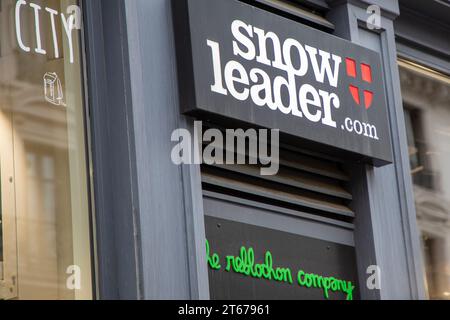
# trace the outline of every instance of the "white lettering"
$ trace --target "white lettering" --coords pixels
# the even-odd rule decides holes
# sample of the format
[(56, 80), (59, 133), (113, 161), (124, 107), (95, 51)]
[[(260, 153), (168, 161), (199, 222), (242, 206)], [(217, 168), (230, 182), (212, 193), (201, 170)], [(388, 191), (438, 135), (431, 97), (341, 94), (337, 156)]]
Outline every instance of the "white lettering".
[(18, 0), (16, 4), (15, 10), (15, 14), (16, 34), (17, 41), (19, 45), (19, 46), (22, 50), (26, 52), (30, 52), (31, 48), (25, 45), (23, 42), (21, 30), (21, 8), (22, 6), (27, 4), (27, 2), (23, 0)]
[[(276, 33), (257, 28), (240, 20), (234, 20), (231, 25), (233, 56), (249, 61), (255, 61), (263, 65), (261, 69), (254, 67), (246, 69), (246, 65), (234, 60), (222, 62), (221, 57), (220, 44), (207, 39), (207, 45), (211, 50), (214, 82), (211, 86), (211, 91), (223, 95), (230, 95), (241, 102), (251, 99), (252, 103), (260, 107), (267, 107), (271, 110), (302, 118), (304, 117), (309, 121), (334, 128), (339, 127), (333, 115), (335, 111), (341, 108), (340, 97), (335, 93), (323, 90), (323, 85), (318, 90), (312, 84), (297, 81), (299, 77), (306, 76), (311, 69), (315, 82), (336, 88), (339, 80), (339, 74), (342, 58), (336, 55), (307, 45), (303, 45), (294, 38), (286, 38), (283, 43)], [(372, 139), (379, 140), (376, 126), (348, 118), (343, 123), (339, 124), (342, 130)], [(212, 143), (207, 149), (209, 154), (208, 158), (216, 163), (220, 163), (220, 158), (215, 159), (214, 155), (217, 148)], [(205, 136), (208, 142), (218, 136), (218, 132), (211, 132), (211, 136)], [(275, 68), (284, 72), (268, 72), (268, 66)]]
[[(284, 66), (282, 56), (281, 45), (280, 40), (276, 34), (272, 32), (267, 33), (263, 30), (255, 27), (253, 32), (258, 36), (259, 44), (259, 54), (257, 57), (257, 62), (266, 65), (270, 66), (271, 65), (276, 68), (280, 69), (284, 69), (285, 65)], [(268, 40), (271, 40), (274, 53), (274, 59), (272, 63), (268, 58), (267, 44)]]
[(377, 140), (379, 140), (377, 133), (377, 129), (376, 126), (370, 124), (364, 123), (363, 122), (364, 130), (364, 136)]
[(231, 61), (226, 64), (225, 70), (225, 81), (228, 89), (231, 95), (238, 100), (244, 101), (248, 99), (249, 95), (249, 89), (245, 88), (240, 92), (236, 89), (235, 84), (241, 84), (247, 86), (249, 85), (249, 80), (248, 75), (244, 67), (239, 63), (235, 61)]
[[(254, 103), (258, 106), (263, 106), (267, 105), (273, 111), (277, 110), (277, 106), (273, 103), (272, 96), (271, 80), (269, 76), (264, 71), (255, 68), (250, 71), (250, 80), (256, 84), (251, 87), (251, 97)], [(258, 80), (260, 76), (262, 79), (262, 83), (258, 84)], [(260, 97), (262, 92), (264, 92), (264, 97)]]
[(244, 29), (247, 33), (249, 37), (253, 37), (252, 25), (248, 25), (241, 21), (236, 20), (232, 23), (231, 30), (232, 28), (232, 33), (235, 39), (246, 48), (246, 52), (242, 51), (236, 41), (233, 41), (233, 51), (234, 55), (238, 55), (245, 59), (250, 61), (255, 59), (256, 54), (256, 50), (254, 45), (252, 41), (239, 30)]
[(66, 19), (65, 15), (61, 12), (61, 17), (64, 28), (65, 34), (66, 34), (69, 45), (70, 59), (69, 57), (70, 64), (74, 62), (73, 41), (72, 34), (73, 27), (74, 29), (75, 18), (72, 14)]
[[(275, 104), (280, 111), (285, 114), (294, 113), (298, 116), (296, 88), (295, 78), (293, 74), (288, 74), (288, 80), (287, 80), (280, 76), (276, 77), (274, 83), (274, 100)], [(284, 106), (282, 99), (282, 87), (284, 87), (287, 89), (289, 100), (289, 106)]]
[(346, 118), (345, 121), (345, 128), (349, 133), (353, 132), (353, 123), (352, 119), (348, 118)]
[[(304, 76), (308, 71), (308, 60), (307, 55), (304, 49), (299, 42), (294, 39), (289, 38), (284, 42), (283, 47), (283, 53), (286, 65), (286, 71), (289, 73), (293, 73), (297, 76)], [(297, 69), (293, 66), (291, 57), (292, 47), (293, 47), (298, 51), (300, 64), (299, 68)]]
[(57, 35), (55, 21), (55, 16), (58, 15), (58, 11), (54, 10), (50, 8), (46, 8), (46, 10), (50, 15), (51, 24), (52, 30), (53, 39), (54, 49), (54, 54), (56, 59), (60, 58), (59, 57), (59, 49)]
[(321, 122), (325, 125), (336, 128), (337, 126), (336, 122), (334, 121), (332, 117), (331, 106), (331, 100), (335, 109), (339, 109), (340, 107), (340, 102), (339, 98), (336, 94), (332, 93), (331, 94), (322, 90), (319, 90), (319, 94), (322, 98), (323, 102), (324, 116)]
[(377, 129), (375, 125), (370, 124), (362, 122), (358, 120), (353, 120), (349, 118), (345, 118), (344, 126), (341, 128), (346, 131), (351, 133), (354, 132), (358, 135), (363, 135), (366, 137), (371, 138), (369, 139), (379, 140), (379, 138), (377, 134)]
[(227, 91), (226, 90), (223, 86), (222, 75), (222, 70), (220, 56), (220, 48), (218, 43), (210, 40), (207, 40), (207, 45), (211, 48), (214, 73), (214, 83), (211, 87), (212, 91), (223, 95), (227, 95)]
[[(58, 59), (61, 55), (59, 51), (58, 37), (56, 25), (56, 16), (61, 15), (64, 32), (66, 36), (69, 49), (69, 62), (74, 64), (74, 47), (72, 30), (81, 28), (81, 9), (75, 5), (70, 5), (67, 10), (72, 13), (67, 16), (49, 7), (45, 7), (45, 10), (49, 15), (54, 51), (54, 58)], [(15, 8), (15, 13), (16, 35), (18, 45), (21, 50), (25, 52), (31, 52), (31, 48), (24, 44), (21, 23), (21, 15), (23, 6), (28, 5), (33, 10), (34, 18), (34, 28), (36, 43), (36, 47), (34, 50), (37, 54), (46, 55), (47, 51), (43, 46), (41, 31), (41, 15), (42, 7), (35, 3), (30, 2), (29, 4), (24, 0), (17, 0)]]
[(30, 8), (31, 6), (34, 10), (35, 29), (36, 37), (36, 43), (37, 47), (35, 50), (36, 53), (44, 55), (46, 54), (46, 52), (42, 47), (41, 37), (40, 30), (40, 21), (39, 12), (41, 9), (42, 8), (38, 5), (33, 3), (30, 3)]
[(356, 134), (361, 135), (363, 132), (363, 130), (361, 122), (357, 120), (356, 119), (353, 123), (354, 130)]
[(336, 87), (338, 86), (339, 68), (343, 58), (332, 54), (332, 58), (334, 62), (334, 67), (333, 71), (330, 62), (330, 53), (320, 50), (319, 49), (319, 54), (322, 58), (320, 68), (317, 59), (317, 49), (309, 46), (305, 46), (305, 49), (308, 53), (310, 57), (311, 63), (313, 67), (315, 77), (318, 82), (324, 83), (325, 79), (325, 73), (331, 86)]
[[(309, 106), (310, 105), (314, 106), (321, 109), (321, 104), (320, 97), (316, 89), (308, 84), (304, 84), (301, 88), (299, 92), (299, 97), (301, 109), (303, 113), (307, 119), (313, 122), (319, 122), (322, 117), (322, 111), (318, 109), (315, 114), (311, 113)], [(311, 99), (307, 97), (311, 95)]]

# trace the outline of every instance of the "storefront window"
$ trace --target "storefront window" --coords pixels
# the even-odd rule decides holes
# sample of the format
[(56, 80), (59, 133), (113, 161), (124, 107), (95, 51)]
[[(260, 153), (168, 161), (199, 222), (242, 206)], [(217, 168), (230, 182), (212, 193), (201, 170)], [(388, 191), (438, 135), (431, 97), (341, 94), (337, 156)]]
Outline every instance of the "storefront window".
[(420, 231), (426, 275), (426, 281), (428, 293), (431, 299), (450, 299), (450, 157), (450, 78), (444, 75), (406, 61), (400, 61), (400, 68), (402, 91), (404, 101), (411, 169), (414, 186), (418, 225)]
[(88, 186), (85, 136), (83, 82), (80, 50), (81, 40), (81, 11), (76, 0), (1, 0), (0, 5), (0, 173), (1, 180), (0, 233), (0, 299), (92, 299), (91, 245), (90, 240)]

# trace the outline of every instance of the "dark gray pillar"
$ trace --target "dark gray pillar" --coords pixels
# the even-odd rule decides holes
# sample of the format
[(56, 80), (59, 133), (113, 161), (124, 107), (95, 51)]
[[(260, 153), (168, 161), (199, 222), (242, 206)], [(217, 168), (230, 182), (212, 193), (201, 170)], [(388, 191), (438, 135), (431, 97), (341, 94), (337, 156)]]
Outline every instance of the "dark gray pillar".
[(179, 106), (174, 37), (172, 22), (171, 0), (134, 0), (125, 2), (131, 90), (128, 94), (132, 102), (131, 120), (133, 124), (136, 157), (135, 161), (137, 180), (136, 193), (139, 199), (139, 217), (140, 251), (142, 255), (142, 277), (143, 299), (209, 299), (208, 277), (205, 248), (205, 238), (200, 170), (198, 165), (180, 167), (173, 164), (171, 160), (171, 152), (175, 144), (171, 140), (172, 132), (179, 128), (187, 128), (193, 132), (192, 121), (181, 115)]
[(138, 211), (139, 212), (136, 184), (133, 127), (129, 119), (132, 114), (132, 105), (129, 97), (128, 60), (126, 39), (122, 36), (125, 30), (125, 21), (122, 0), (90, 0), (83, 1), (84, 23), (87, 64), (86, 91), (88, 110), (87, 114), (91, 144), (92, 172), (94, 177), (92, 187), (95, 196), (93, 218), (93, 238), (95, 242), (95, 262), (97, 299), (137, 299), (141, 296), (140, 281), (140, 270), (139, 235), (136, 227), (139, 223)]
[[(380, 0), (366, 1), (339, 1), (331, 1), (332, 10), (328, 18), (336, 25), (336, 35), (346, 38), (365, 47), (378, 51), (382, 57), (388, 103), (388, 109), (391, 131), (395, 164), (381, 168), (364, 167), (356, 178), (356, 189), (363, 190), (355, 203), (357, 214), (355, 240), (358, 256), (358, 266), (361, 277), (361, 285), (364, 286), (366, 282), (365, 270), (374, 260), (381, 269), (381, 289), (379, 293), (364, 290), (363, 298), (377, 298), (378, 294), (383, 299), (425, 299), (424, 279), (413, 197), (413, 193), (409, 165), (409, 161), (397, 62), (397, 56), (393, 20), (400, 14), (397, 1)], [(382, 15), (381, 29), (371, 30), (366, 26), (369, 15), (366, 10), (372, 3), (380, 6)]]

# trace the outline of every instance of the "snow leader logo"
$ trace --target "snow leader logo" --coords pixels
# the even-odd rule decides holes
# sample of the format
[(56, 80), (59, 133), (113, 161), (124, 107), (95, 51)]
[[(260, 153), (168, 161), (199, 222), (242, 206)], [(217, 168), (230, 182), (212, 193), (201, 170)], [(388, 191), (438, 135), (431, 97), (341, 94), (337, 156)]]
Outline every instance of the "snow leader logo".
[[(362, 62), (360, 65), (361, 77), (363, 82), (371, 84), (372, 82), (372, 73), (371, 66)], [(357, 79), (357, 69), (355, 60), (347, 57), (346, 59), (347, 75), (352, 78)], [(360, 91), (358, 87), (353, 84), (352, 83), (349, 87), (350, 92), (355, 102), (359, 105), (361, 104)], [(368, 90), (364, 90), (363, 92), (365, 109), (369, 109), (372, 105), (373, 101), (373, 92)]]
[[(333, 116), (336, 111), (341, 108), (341, 99), (336, 92), (339, 84), (340, 68), (343, 58), (335, 54), (307, 45), (303, 45), (295, 39), (289, 37), (282, 42), (277, 34), (251, 25), (240, 20), (236, 20), (231, 23), (231, 31), (233, 36), (232, 47), (234, 56), (247, 61), (256, 61), (261, 67), (248, 70), (240, 62), (233, 60), (224, 63), (221, 58), (220, 43), (207, 39), (207, 45), (211, 51), (214, 76), (213, 83), (210, 88), (212, 92), (226, 96), (230, 95), (237, 100), (246, 101), (250, 99), (256, 106), (269, 108), (271, 110), (305, 119), (311, 122), (334, 128), (339, 128), (345, 131), (379, 141), (376, 126), (349, 118), (345, 119), (344, 123), (338, 125)], [(321, 84), (321, 88), (329, 86), (330, 90), (316, 89), (312, 84), (304, 83), (298, 86), (297, 80), (307, 75), (312, 71), (316, 82)], [(346, 58), (348, 76), (356, 79), (356, 61), (350, 58)], [(372, 79), (371, 67), (367, 64), (361, 64), (363, 81), (371, 83)], [(357, 104), (361, 103), (358, 86), (350, 85), (350, 93)], [(373, 101), (373, 93), (368, 90), (364, 90), (365, 108), (369, 109)], [(268, 73), (262, 69), (268, 66), (282, 74), (271, 79)]]

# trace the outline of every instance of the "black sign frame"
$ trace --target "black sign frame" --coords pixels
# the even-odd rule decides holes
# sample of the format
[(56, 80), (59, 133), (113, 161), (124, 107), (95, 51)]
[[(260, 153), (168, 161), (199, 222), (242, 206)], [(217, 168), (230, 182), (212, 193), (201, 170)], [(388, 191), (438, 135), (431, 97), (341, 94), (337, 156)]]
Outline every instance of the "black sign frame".
[[(180, 97), (182, 113), (207, 120), (216, 121), (232, 126), (280, 129), (281, 137), (289, 143), (298, 143), (318, 151), (340, 156), (345, 159), (362, 161), (377, 166), (383, 166), (393, 162), (390, 128), (388, 120), (384, 76), (380, 55), (376, 52), (310, 27), (244, 3), (234, 0), (174, 0), (173, 5), (178, 65)], [(319, 122), (308, 121), (305, 115), (300, 117), (256, 105), (250, 98), (243, 101), (238, 100), (230, 94), (226, 95), (213, 92), (211, 88), (217, 78), (214, 69), (213, 49), (208, 40), (219, 45), (221, 72), (229, 60), (234, 60), (243, 65), (247, 72), (255, 68), (263, 70), (272, 80), (287, 73), (270, 66), (264, 65), (254, 60), (246, 60), (234, 54), (233, 45), (234, 38), (230, 27), (236, 19), (252, 27), (275, 33), (282, 43), (290, 38), (297, 40), (305, 48), (309, 46), (318, 49), (317, 62), (321, 62), (321, 52), (330, 53), (330, 62), (334, 55), (341, 58), (337, 88), (332, 86), (325, 76), (323, 83), (318, 82), (310, 59), (308, 71), (303, 77), (295, 77), (295, 90), (288, 92), (285, 87), (280, 95), (284, 104), (288, 104), (290, 93), (300, 89), (305, 85), (310, 85), (318, 92), (328, 93), (329, 99), (332, 94), (339, 96), (339, 109), (329, 101), (333, 110), (332, 120), (336, 123), (335, 127), (322, 124), (325, 116), (324, 98), (320, 106), (313, 105), (313, 113), (320, 109), (323, 118)], [(271, 51), (271, 47), (269, 42), (267, 57), (275, 59), (275, 50)], [(364, 77), (363, 67), (370, 67), (369, 80), (366, 72)], [(254, 42), (256, 49), (259, 42), (255, 38)], [(292, 65), (299, 65), (300, 60), (296, 63), (293, 59)], [(242, 43), (237, 42), (243, 52)], [(349, 61), (354, 63), (352, 71)], [(245, 30), (240, 29), (241, 33), (245, 34)]]

